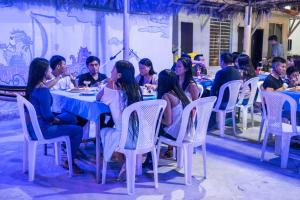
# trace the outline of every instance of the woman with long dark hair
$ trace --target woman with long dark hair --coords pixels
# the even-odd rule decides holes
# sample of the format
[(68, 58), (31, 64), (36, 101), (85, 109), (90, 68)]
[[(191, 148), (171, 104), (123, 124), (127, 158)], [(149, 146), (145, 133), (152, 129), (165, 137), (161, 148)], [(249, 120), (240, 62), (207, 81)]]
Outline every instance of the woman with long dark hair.
[(175, 72), (178, 78), (178, 83), (179, 85), (185, 93), (187, 97), (191, 100), (195, 100), (198, 99), (199, 95), (199, 90), (196, 83), (193, 78), (192, 71), (192, 63), (191, 59), (184, 57), (180, 57), (182, 58), (179, 58), (176, 65)]
[(153, 65), (150, 59), (146, 58), (144, 58), (139, 61), (139, 71), (140, 73), (136, 78), (137, 81), (140, 86), (145, 86), (151, 89), (156, 89), (157, 85), (157, 78), (156, 73), (154, 70)]
[[(49, 63), (47, 59), (41, 58), (35, 58), (30, 65), (27, 87), (26, 92), (26, 97), (32, 104), (35, 108), (38, 120), (43, 136), (47, 139), (49, 139), (61, 136), (69, 136), (71, 142), (72, 156), (73, 160), (76, 157), (76, 153), (79, 147), (82, 138), (83, 132), (82, 128), (76, 125), (76, 117), (68, 113), (62, 113), (55, 116), (51, 111), (52, 101), (52, 97), (48, 88), (45, 83), (51, 76), (49, 68)], [(28, 120), (28, 129), (32, 139), (36, 140), (37, 138), (35, 134), (31, 123)], [(83, 171), (78, 167), (74, 161), (73, 162), (73, 169), (75, 173), (82, 173)], [(63, 166), (64, 168), (68, 168), (68, 164), (66, 160)]]
[[(244, 83), (250, 79), (256, 77), (255, 69), (254, 68), (252, 64), (252, 62), (249, 56), (245, 54), (240, 54), (237, 59), (237, 65), (239, 72), (240, 70), (241, 76), (241, 77)], [(242, 104), (247, 106), (251, 92), (251, 89), (249, 84), (245, 93), (244, 99)]]
[[(111, 111), (113, 120), (115, 124), (115, 128), (107, 128), (101, 129), (100, 134), (101, 139), (103, 147), (103, 153), (105, 161), (109, 161), (113, 153), (116, 149), (119, 143), (121, 133), (122, 123), (122, 113), (124, 108), (134, 103), (142, 100), (142, 94), (139, 86), (135, 79), (134, 74), (135, 73), (134, 66), (129, 61), (121, 60), (116, 62), (111, 72), (111, 77), (108, 81), (107, 85), (99, 92), (96, 98), (98, 100), (100, 100), (109, 106)], [(138, 131), (138, 124), (137, 115), (133, 114), (130, 119), (129, 131), (128, 136), (125, 147), (130, 149), (135, 148)], [(125, 163), (120, 172), (119, 177), (125, 170)]]

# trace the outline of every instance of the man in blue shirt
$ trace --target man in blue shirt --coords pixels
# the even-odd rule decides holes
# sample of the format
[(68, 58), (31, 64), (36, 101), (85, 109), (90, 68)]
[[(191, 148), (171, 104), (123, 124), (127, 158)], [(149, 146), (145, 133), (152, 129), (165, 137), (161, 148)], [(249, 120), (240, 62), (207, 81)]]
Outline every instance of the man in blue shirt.
[(282, 44), (281, 45), (278, 41), (278, 39), (276, 35), (271, 35), (273, 36), (270, 36), (268, 40), (269, 40), (269, 42), (272, 46), (272, 57), (284, 57), (284, 50)]

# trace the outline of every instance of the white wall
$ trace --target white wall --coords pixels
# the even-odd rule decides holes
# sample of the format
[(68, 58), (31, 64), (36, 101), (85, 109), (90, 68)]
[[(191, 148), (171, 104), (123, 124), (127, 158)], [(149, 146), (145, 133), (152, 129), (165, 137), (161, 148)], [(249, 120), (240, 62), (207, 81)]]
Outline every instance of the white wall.
[[(91, 10), (56, 10), (55, 7), (31, 6), (19, 7), (16, 5), (11, 5), (11, 7), (1, 8), (0, 17), (0, 84), (17, 85), (25, 85), (27, 80), (28, 67), (31, 60), (35, 57), (44, 57), (48, 59), (55, 54), (63, 55), (67, 60), (67, 64), (71, 72), (81, 73), (87, 70), (85, 63), (86, 58), (90, 55), (94, 55), (100, 57), (102, 67), (99, 69), (110, 77), (110, 72), (113, 65), (116, 60), (122, 59), (122, 53), (113, 61), (109, 62), (109, 58), (123, 48), (123, 21), (122, 14), (107, 13)], [(165, 68), (170, 68), (172, 64), (172, 17), (168, 15), (130, 15), (130, 47), (140, 58), (147, 57), (153, 61), (155, 69), (158, 72)], [(130, 61), (137, 67), (138, 59), (131, 57)], [(103, 66), (107, 61), (107, 65)]]
[[(192, 14), (188, 15), (184, 12), (180, 12), (178, 16), (178, 43), (179, 49), (180, 51), (181, 41), (181, 22), (188, 22), (193, 23), (193, 51), (196, 52), (203, 54), (205, 58), (206, 66), (209, 66), (209, 52), (210, 32), (210, 20), (207, 15), (200, 15), (200, 16)], [(178, 52), (181, 53), (181, 51)]]
[[(292, 48), (290, 52), (290, 54), (294, 55), (295, 54), (300, 55), (300, 26), (297, 27), (297, 28), (289, 38), (290, 39), (292, 39)], [(296, 20), (295, 24), (297, 24), (299, 21), (300, 20)]]

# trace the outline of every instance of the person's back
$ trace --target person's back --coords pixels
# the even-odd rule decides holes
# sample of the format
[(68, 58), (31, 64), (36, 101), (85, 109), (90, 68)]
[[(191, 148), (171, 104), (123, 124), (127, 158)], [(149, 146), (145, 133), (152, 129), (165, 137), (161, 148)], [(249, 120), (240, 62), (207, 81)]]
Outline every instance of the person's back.
[[(218, 97), (220, 90), (221, 86), (226, 83), (230, 81), (237, 80), (241, 80), (241, 76), (238, 70), (233, 67), (232, 65), (233, 59), (232, 61), (232, 56), (228, 53), (223, 53), (221, 56), (221, 65), (222, 69), (218, 71), (215, 77), (213, 84), (211, 88), (211, 96), (216, 96)], [(229, 92), (227, 88), (223, 96), (222, 102), (228, 102), (229, 98)]]

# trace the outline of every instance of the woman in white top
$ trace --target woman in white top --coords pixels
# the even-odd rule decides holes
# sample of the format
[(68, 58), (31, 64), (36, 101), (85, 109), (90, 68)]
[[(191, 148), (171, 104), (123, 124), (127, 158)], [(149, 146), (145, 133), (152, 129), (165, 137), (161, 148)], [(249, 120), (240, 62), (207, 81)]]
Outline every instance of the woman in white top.
[[(109, 106), (115, 126), (114, 128), (105, 128), (101, 129), (100, 134), (101, 139), (103, 147), (103, 153), (105, 161), (109, 161), (113, 153), (118, 146), (120, 138), (122, 125), (122, 112), (124, 108), (134, 103), (142, 100), (142, 94), (139, 86), (136, 81), (134, 77), (134, 66), (129, 61), (121, 60), (116, 62), (113, 68), (111, 73), (111, 77), (108, 81), (107, 85), (99, 92), (96, 98), (99, 101), (101, 101)], [(137, 116), (133, 115), (132, 117), (130, 131), (127, 140), (125, 148), (135, 148), (137, 135), (138, 133), (138, 128), (136, 124)]]
[(182, 88), (188, 98), (193, 101), (199, 98), (199, 90), (196, 83), (193, 78), (192, 73), (192, 62), (190, 58), (182, 57), (178, 59), (177, 64), (176, 62), (175, 72), (178, 77), (178, 83), (181, 88)]
[(156, 73), (154, 70), (153, 65), (150, 59), (146, 58), (144, 58), (139, 61), (139, 69), (140, 73), (136, 78), (137, 81), (140, 86), (146, 86), (148, 90), (149, 89), (154, 90), (157, 88), (157, 78)]

